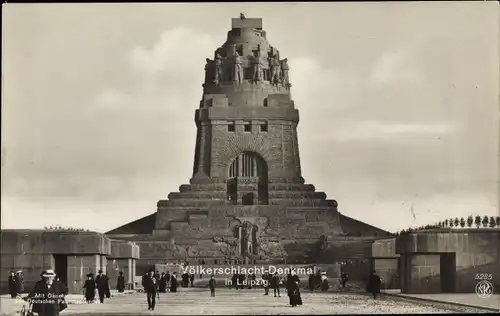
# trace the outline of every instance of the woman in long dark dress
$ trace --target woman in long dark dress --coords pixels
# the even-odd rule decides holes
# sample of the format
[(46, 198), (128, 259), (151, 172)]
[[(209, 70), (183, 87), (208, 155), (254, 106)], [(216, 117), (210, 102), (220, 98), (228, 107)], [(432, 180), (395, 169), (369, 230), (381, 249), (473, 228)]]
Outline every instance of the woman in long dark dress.
[(170, 282), (170, 292), (177, 292), (177, 285), (178, 287), (177, 276), (175, 272), (172, 275)]
[(96, 286), (95, 280), (93, 278), (93, 274), (87, 274), (87, 279), (84, 284), (83, 288), (85, 289), (84, 294), (85, 298), (87, 303), (93, 303), (95, 298), (95, 294)]
[(125, 279), (121, 270), (117, 279), (117, 289), (119, 293), (123, 293), (125, 288)]
[(158, 285), (158, 289), (160, 293), (165, 293), (166, 291), (166, 289), (167, 281), (165, 272), (162, 272), (161, 275)]
[(293, 270), (288, 276), (287, 279), (287, 293), (289, 297), (289, 304), (293, 307), (297, 306), (298, 305), (302, 305), (302, 300), (300, 294), (299, 286), (300, 280)]

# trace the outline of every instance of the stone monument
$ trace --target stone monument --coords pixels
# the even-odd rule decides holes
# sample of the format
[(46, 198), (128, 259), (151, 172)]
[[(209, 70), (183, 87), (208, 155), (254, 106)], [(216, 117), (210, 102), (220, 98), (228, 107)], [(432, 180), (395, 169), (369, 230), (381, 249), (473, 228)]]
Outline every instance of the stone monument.
[[(321, 239), (331, 239), (343, 235), (336, 201), (327, 199), (325, 192), (317, 192), (312, 184), (306, 184), (302, 176), (297, 133), (299, 114), (291, 98), (288, 72), (290, 68), (286, 58), (280, 59), (278, 50), (268, 42), (260, 18), (232, 18), (232, 28), (227, 35), (227, 41), (214, 52), (214, 60), (208, 59), (202, 99), (195, 115), (197, 132), (193, 171), (189, 184), (180, 185), (179, 192), (170, 193), (167, 200), (158, 201), (156, 214), (107, 233), (113, 238), (133, 239), (141, 245), (141, 258), (149, 258), (148, 262), (176, 260), (186, 260), (192, 263), (222, 264), (266, 262), (307, 262), (305, 255), (310, 247)], [(154, 225), (149, 232), (143, 225)]]

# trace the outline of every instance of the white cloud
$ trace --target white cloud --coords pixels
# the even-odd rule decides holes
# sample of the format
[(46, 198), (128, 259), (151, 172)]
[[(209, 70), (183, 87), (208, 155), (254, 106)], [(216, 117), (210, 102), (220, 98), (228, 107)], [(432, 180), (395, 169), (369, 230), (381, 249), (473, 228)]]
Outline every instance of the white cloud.
[(396, 83), (400, 83), (403, 81), (413, 82), (419, 79), (420, 75), (418, 71), (412, 62), (411, 54), (407, 50), (401, 49), (396, 50), (390, 50), (383, 53), (377, 60), (373, 67), (367, 80), (368, 86), (377, 87), (385, 84)]
[(358, 140), (387, 140), (399, 137), (400, 138), (410, 135), (421, 134), (431, 134), (437, 137), (443, 135), (456, 133), (460, 127), (456, 122), (418, 123), (405, 124), (379, 121), (358, 121), (356, 122), (348, 122), (337, 125), (332, 133), (327, 134), (323, 134), (323, 137), (340, 142)]
[[(216, 43), (212, 37), (206, 34), (184, 27), (180, 27), (163, 32), (158, 43), (150, 50), (143, 47), (136, 47), (131, 54), (131, 61), (134, 69), (151, 73), (156, 73), (162, 71), (169, 71), (176, 70), (182, 72), (194, 70), (201, 74), (204, 68), (205, 58), (213, 56), (215, 50), (221, 43)], [(178, 76), (178, 73), (173, 74)]]
[(108, 89), (110, 90), (105, 90), (100, 93), (96, 98), (94, 103), (98, 108), (105, 109), (117, 109), (121, 107), (125, 103), (129, 100), (129, 96), (122, 92), (114, 89)]

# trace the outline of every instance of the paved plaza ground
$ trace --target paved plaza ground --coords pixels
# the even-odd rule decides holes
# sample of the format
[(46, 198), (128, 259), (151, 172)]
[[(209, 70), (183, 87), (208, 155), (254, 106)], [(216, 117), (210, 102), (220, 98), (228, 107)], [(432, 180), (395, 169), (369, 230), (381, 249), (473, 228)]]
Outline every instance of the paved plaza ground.
[[(310, 293), (305, 290), (302, 294), (304, 305), (293, 308), (288, 305), (288, 298), (285, 293), (281, 298), (276, 298), (271, 294), (264, 297), (262, 289), (248, 290), (217, 289), (216, 298), (211, 298), (208, 289), (194, 289), (182, 289), (177, 293), (164, 293), (160, 295), (155, 311), (148, 311), (145, 293), (134, 292), (119, 296), (114, 293), (112, 298), (108, 300), (103, 304), (87, 304), (82, 302), (83, 297), (79, 295), (68, 295), (69, 307), (61, 315), (140, 315), (187, 315), (192, 314), (201, 315), (227, 314), (232, 315), (250, 314), (254, 315), (273, 314), (373, 314), (447, 313), (471, 313), (480, 311), (477, 309), (423, 301), (413, 301), (403, 298), (382, 295), (377, 301), (364, 294), (348, 293)], [(18, 315), (22, 306), (21, 302), (2, 296), (1, 301), (1, 309), (2, 315)]]

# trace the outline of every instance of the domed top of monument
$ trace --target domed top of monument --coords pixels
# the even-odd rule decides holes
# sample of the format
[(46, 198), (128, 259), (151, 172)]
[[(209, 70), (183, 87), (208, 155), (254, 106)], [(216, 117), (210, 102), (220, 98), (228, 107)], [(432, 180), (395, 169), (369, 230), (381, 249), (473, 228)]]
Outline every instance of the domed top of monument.
[[(287, 58), (280, 59), (280, 54), (278, 50), (270, 45), (266, 38), (266, 32), (262, 30), (262, 18), (248, 18), (243, 14), (238, 18), (233, 18), (231, 29), (228, 33), (226, 42), (214, 52), (214, 60), (207, 59), (205, 71), (204, 95), (225, 94), (229, 101), (229, 106), (250, 105), (258, 105), (268, 94), (280, 94), (289, 95), (290, 84), (288, 74), (289, 68)], [(251, 101), (247, 98), (241, 98), (241, 94), (248, 95), (258, 91), (259, 96), (255, 97), (255, 93)], [(236, 97), (235, 93), (240, 95)]]

